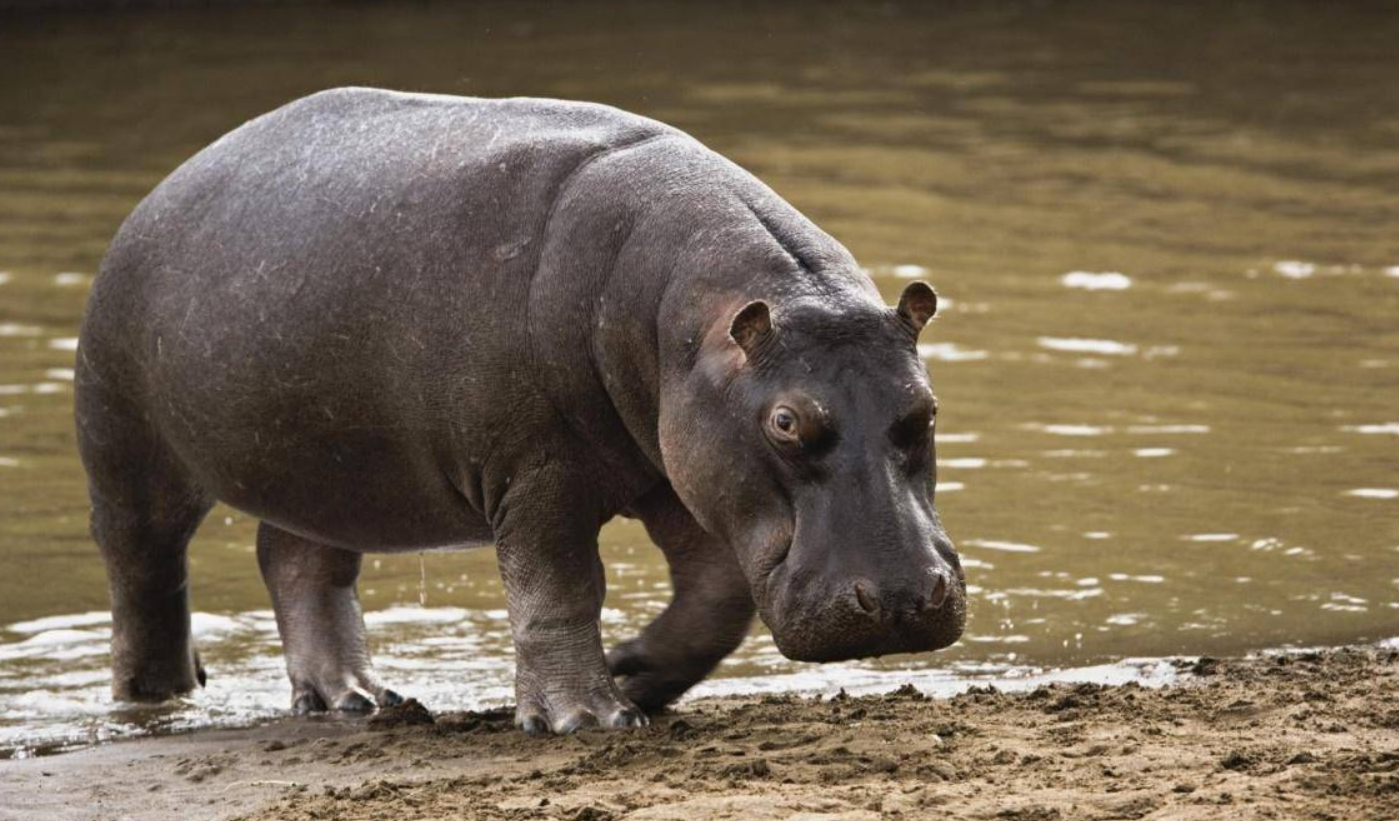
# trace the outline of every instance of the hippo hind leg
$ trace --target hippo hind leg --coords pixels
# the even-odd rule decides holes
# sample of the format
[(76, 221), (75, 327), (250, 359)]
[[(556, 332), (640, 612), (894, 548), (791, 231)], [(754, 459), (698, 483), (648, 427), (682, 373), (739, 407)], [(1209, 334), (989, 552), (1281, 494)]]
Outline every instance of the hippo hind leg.
[(258, 563), (272, 600), (292, 688), (292, 711), (301, 714), (329, 710), (368, 711), (377, 706), (392, 706), (403, 701), (399, 695), (382, 685), (372, 672), (362, 613), (355, 589), (363, 555), (316, 543), (263, 522), (258, 529), (257, 546)]
[(187, 553), (188, 542), (213, 503), (193, 481), (139, 411), (112, 394), (80, 363), (76, 401), (79, 447), (87, 474), (91, 506), (91, 531), (106, 565), (112, 611), (112, 694), (118, 701), (158, 702), (189, 692), (206, 681), (191, 635)]

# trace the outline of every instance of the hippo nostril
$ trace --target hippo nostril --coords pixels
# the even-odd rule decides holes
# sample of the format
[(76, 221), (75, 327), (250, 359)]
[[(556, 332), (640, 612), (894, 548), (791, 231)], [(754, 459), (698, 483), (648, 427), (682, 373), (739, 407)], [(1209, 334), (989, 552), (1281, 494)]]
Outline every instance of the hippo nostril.
[(879, 609), (878, 599), (869, 591), (867, 583), (858, 580), (854, 585), (854, 590), (856, 598), (862, 609), (868, 614), (873, 615), (877, 613)]
[(941, 572), (934, 571), (935, 580), (931, 591), (926, 601), (927, 608), (935, 610), (941, 608), (946, 601), (948, 586), (946, 575)]

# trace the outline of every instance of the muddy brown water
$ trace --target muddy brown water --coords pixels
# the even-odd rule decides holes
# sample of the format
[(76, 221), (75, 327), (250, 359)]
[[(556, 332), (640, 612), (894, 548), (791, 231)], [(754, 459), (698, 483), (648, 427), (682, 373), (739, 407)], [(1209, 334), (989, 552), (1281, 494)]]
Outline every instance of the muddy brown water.
[[(1399, 634), (1399, 67), (1399, 12), (1382, 6), (1275, 3), (878, 6), (594, 5), (343, 6), (0, 16), (0, 601), (0, 749), (24, 751), (158, 728), (241, 722), (280, 710), (288, 694), (252, 550), (255, 521), (224, 507), (211, 514), (191, 551), (196, 622), (212, 686), (182, 707), (129, 713), (106, 702), (104, 575), (86, 531), (86, 501), (70, 423), (72, 351), (82, 304), (106, 242), (134, 203), (184, 158), (243, 120), (315, 89), (352, 83), (484, 96), (535, 95), (600, 100), (675, 123), (752, 170), (853, 250), (891, 300), (909, 277), (930, 279), (951, 304), (922, 345), (940, 400), (938, 506), (967, 563), (972, 606), (966, 638), (945, 653), (828, 667), (786, 663), (759, 629), (707, 691), (838, 686), (914, 674), (946, 683), (1163, 656), (1372, 640)], [(374, 558), (361, 585), (385, 675), (435, 706), (478, 706), (508, 699), (511, 657), (492, 553)], [(605, 627), (614, 641), (640, 628), (667, 600), (666, 568), (637, 525), (612, 524), (603, 535), (610, 585)], [(1109, 675), (1152, 675), (1131, 664)]]

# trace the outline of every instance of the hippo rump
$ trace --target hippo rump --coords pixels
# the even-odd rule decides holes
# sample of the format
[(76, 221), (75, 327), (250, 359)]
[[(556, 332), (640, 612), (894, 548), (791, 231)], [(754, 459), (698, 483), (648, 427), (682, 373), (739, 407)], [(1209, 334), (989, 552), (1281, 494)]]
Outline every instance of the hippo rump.
[[(400, 699), (372, 672), (355, 585), (364, 553), (496, 546), (516, 654), (516, 725), (533, 732), (639, 725), (709, 673), (744, 638), (756, 609), (789, 659), (823, 661), (945, 648), (961, 635), (966, 607), (963, 571), (933, 506), (935, 399), (915, 342), (938, 301), (931, 287), (915, 281), (890, 309), (847, 250), (751, 175), (675, 128), (603, 105), (538, 99), (480, 99), (340, 88), (292, 102), (229, 133), (176, 169), (124, 222), (103, 261), (83, 323), (76, 363), (76, 426), (92, 502), (92, 530), (108, 571), (113, 617), (113, 695), (121, 700), (159, 701), (202, 686), (206, 676), (191, 640), (186, 547), (203, 516), (220, 501), (259, 519), (256, 554), (274, 606), (297, 711), (373, 709)], [(615, 515), (639, 518), (668, 561), (675, 591), (667, 609), (639, 635), (605, 654), (598, 625), (606, 580), (597, 545), (599, 529)]]

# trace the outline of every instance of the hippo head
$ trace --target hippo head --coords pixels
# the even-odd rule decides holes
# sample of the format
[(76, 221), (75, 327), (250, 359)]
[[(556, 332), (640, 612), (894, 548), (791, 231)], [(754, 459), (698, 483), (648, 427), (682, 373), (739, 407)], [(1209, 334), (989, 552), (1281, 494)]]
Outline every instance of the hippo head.
[(895, 309), (863, 297), (835, 307), (810, 298), (739, 303), (712, 321), (683, 375), (662, 391), (661, 446), (672, 485), (705, 529), (726, 539), (738, 555), (760, 613), (784, 655), (798, 661), (829, 661), (944, 648), (960, 638), (965, 618), (965, 581), (959, 560), (934, 508), (935, 472), (933, 433), (938, 405), (916, 347), (917, 335), (936, 312), (937, 296), (927, 284), (909, 284)]

